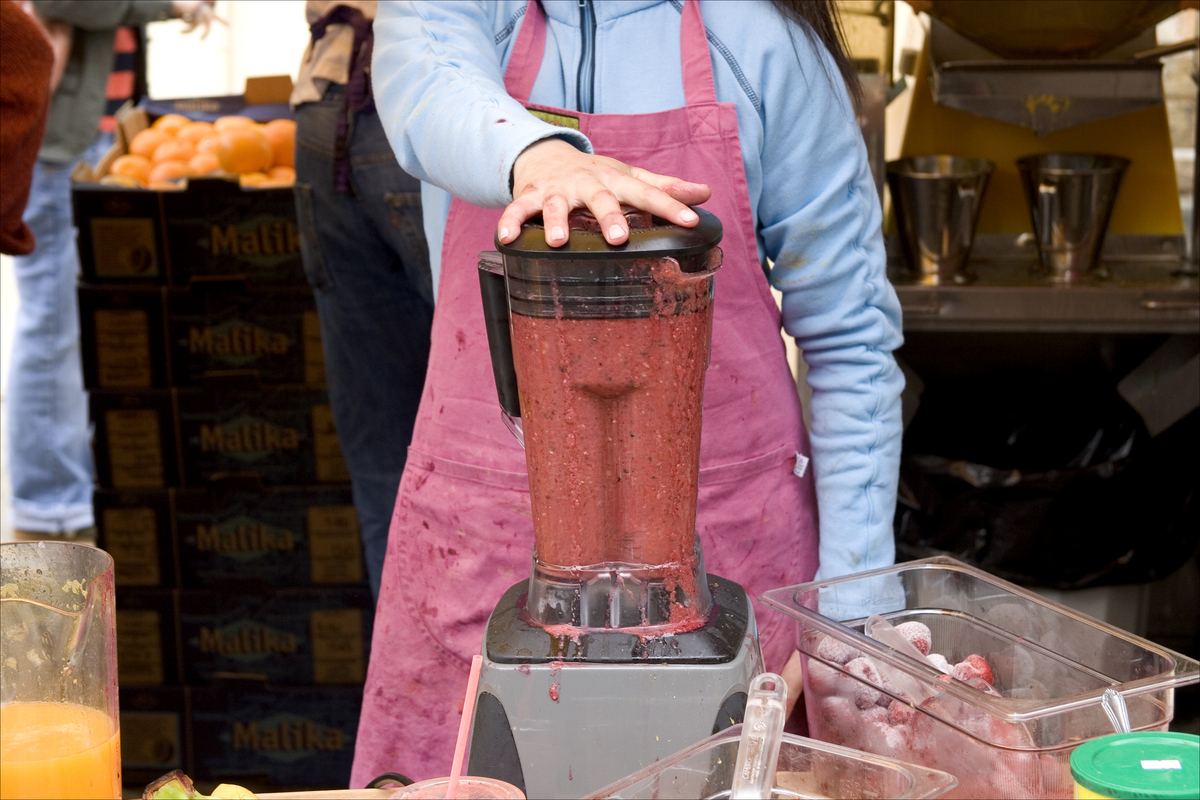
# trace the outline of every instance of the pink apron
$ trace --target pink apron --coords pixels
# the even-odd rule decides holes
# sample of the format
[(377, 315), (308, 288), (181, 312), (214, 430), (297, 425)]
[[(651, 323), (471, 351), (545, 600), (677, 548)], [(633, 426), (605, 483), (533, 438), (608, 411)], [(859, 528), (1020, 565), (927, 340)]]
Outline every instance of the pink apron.
[[(447, 220), (428, 374), (391, 527), (350, 785), (360, 787), (383, 772), (398, 771), (417, 780), (449, 774), (471, 656), (480, 652), (486, 620), (506, 588), (530, 575), (533, 537), (525, 454), (502, 423), (490, 364), (477, 274), (478, 252), (491, 250), (500, 210), (478, 208), (455, 198)], [(796, 476), (797, 453), (810, 453), (796, 388), (786, 362), (779, 312), (759, 262), (734, 104), (716, 102), (710, 55), (698, 2), (689, 0), (683, 9), (681, 39), (686, 106), (646, 115), (589, 114), (538, 106), (528, 107), (576, 118), (597, 152), (657, 172), (711, 185), (714, 195), (704, 206), (724, 223), (724, 263), (716, 278), (711, 364), (706, 375), (697, 525), (708, 571), (739, 582), (753, 599), (768, 589), (812, 580), (817, 564), (816, 501), (811, 469)], [(543, 58), (546, 24), (540, 4), (531, 0), (504, 79), (510, 95), (526, 104)], [(791, 627), (780, 614), (754, 603), (767, 669), (779, 671), (793, 650)]]

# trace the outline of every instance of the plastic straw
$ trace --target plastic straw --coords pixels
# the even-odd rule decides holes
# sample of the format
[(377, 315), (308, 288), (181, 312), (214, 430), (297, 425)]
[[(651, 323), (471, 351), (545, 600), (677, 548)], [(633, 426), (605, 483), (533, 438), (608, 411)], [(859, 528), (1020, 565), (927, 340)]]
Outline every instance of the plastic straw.
[(448, 783), (446, 790), (446, 798), (455, 798), (468, 737), (472, 723), (475, 706), (475, 696), (477, 691), (482, 665), (482, 655), (473, 655), (460, 723), (460, 726)]

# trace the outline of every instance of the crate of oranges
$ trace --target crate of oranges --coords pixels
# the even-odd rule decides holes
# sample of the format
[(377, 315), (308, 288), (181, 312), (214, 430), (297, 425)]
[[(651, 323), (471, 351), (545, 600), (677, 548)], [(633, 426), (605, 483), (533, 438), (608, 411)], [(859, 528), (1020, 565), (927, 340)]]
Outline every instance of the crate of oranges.
[(126, 152), (113, 158), (105, 174), (99, 180), (100, 184), (167, 191), (185, 190), (187, 179), (210, 176), (237, 178), (241, 186), (274, 187), (290, 187), (295, 181), (294, 160), (295, 121), (288, 119), (277, 119), (261, 123), (242, 115), (221, 116), (212, 122), (192, 120), (180, 114), (168, 114), (159, 117), (148, 127), (133, 135)]
[[(79, 164), (73, 172), (73, 201), (83, 279), (88, 282), (144, 282), (184, 286), (194, 278), (241, 278), (252, 284), (291, 285), (304, 283), (292, 187), (294, 183), (295, 122), (289, 118), (264, 119), (264, 113), (286, 112), (284, 88), (257, 104), (243, 102), (243, 98), (202, 98), (166, 102), (185, 111), (154, 114), (149, 108), (128, 106), (119, 112), (114, 147), (95, 165)], [(213, 113), (212, 109), (228, 108), (232, 99), (241, 113)]]

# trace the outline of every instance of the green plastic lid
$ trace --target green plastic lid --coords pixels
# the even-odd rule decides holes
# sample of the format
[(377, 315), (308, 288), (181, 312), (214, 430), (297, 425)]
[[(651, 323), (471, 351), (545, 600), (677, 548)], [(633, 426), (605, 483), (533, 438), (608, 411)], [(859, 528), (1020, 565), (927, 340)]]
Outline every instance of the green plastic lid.
[(1111, 798), (1157, 800), (1193, 799), (1200, 795), (1200, 737), (1191, 734), (1162, 732), (1138, 732), (1105, 736), (1085, 743), (1073, 751), (1070, 761), (1073, 778), (1077, 783), (1095, 793)]

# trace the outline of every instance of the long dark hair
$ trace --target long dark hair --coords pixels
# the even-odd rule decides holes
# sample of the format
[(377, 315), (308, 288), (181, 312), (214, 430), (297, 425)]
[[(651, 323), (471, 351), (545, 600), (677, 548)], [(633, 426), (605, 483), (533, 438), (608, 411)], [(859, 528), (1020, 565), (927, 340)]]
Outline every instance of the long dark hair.
[(815, 37), (830, 53), (847, 88), (856, 109), (861, 105), (862, 93), (856, 66), (848, 53), (840, 17), (833, 0), (772, 0), (773, 5), (785, 19), (798, 24), (810, 38)]

